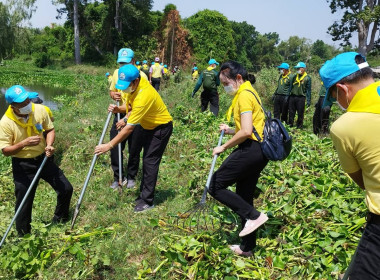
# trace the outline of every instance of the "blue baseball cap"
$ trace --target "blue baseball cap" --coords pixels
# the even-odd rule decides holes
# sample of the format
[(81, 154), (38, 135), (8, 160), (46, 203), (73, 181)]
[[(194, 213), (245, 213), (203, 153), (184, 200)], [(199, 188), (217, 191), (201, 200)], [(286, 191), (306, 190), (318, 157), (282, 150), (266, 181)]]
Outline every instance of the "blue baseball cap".
[(39, 94), (36, 92), (28, 92), (29, 99), (39, 98)]
[(296, 66), (293, 67), (295, 68), (306, 68), (306, 64), (303, 62), (298, 62)]
[(9, 104), (16, 103), (20, 103), (24, 102), (28, 97), (29, 99), (29, 93), (21, 86), (19, 85), (15, 85), (6, 90), (5, 94), (5, 98), (6, 100)]
[(156, 62), (152, 62), (151, 65), (154, 65), (155, 63)]
[(167, 65), (165, 63), (164, 67), (167, 68)]
[(197, 67), (192, 68), (195, 70), (196, 70), (199, 68)]
[(139, 65), (141, 63), (138, 61), (136, 61), (136, 65)]
[[(369, 65), (364, 56), (356, 52), (347, 52), (338, 55), (332, 59), (325, 62), (325, 63), (321, 68), (319, 72), (321, 78), (326, 89), (326, 93), (324, 101), (323, 106), (327, 106), (335, 101), (337, 101), (331, 96), (330, 89), (331, 87), (344, 78), (364, 68), (369, 67)], [(356, 63), (355, 59), (358, 55), (364, 58), (365, 62), (358, 64)]]
[(106, 77), (110, 76), (110, 73), (108, 72), (106, 73), (105, 74)]
[(287, 63), (282, 63), (281, 65), (277, 66), (277, 68), (282, 69), (289, 69), (289, 64)]
[(144, 60), (143, 63), (146, 64), (147, 62), (147, 60)]
[(210, 59), (208, 63), (209, 65), (214, 64), (219, 65), (219, 63), (214, 59)]
[(128, 64), (123, 66), (118, 70), (118, 80), (115, 86), (116, 88), (117, 89), (124, 90), (128, 88), (131, 82), (138, 78), (140, 74), (138, 69), (134, 65)]
[(127, 48), (123, 48), (119, 50), (118, 55), (117, 63), (130, 63), (134, 56), (134, 52), (131, 49)]

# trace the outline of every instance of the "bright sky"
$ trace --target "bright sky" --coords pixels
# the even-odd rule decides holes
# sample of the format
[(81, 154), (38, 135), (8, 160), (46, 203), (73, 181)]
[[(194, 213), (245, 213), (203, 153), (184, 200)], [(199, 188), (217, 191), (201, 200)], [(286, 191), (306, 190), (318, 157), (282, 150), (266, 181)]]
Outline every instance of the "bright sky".
[[(337, 46), (339, 45), (331, 40), (331, 36), (326, 33), (328, 28), (335, 20), (339, 20), (340, 14), (332, 14), (326, 0), (240, 0), (236, 1), (218, 0), (154, 0), (153, 10), (163, 10), (166, 4), (171, 3), (176, 5), (182, 17), (185, 18), (190, 16), (203, 9), (217, 10), (223, 14), (230, 20), (239, 21), (245, 21), (255, 26), (257, 31), (261, 33), (276, 32), (280, 35), (281, 40), (286, 40), (291, 36), (295, 35), (313, 40), (313, 42), (319, 39), (329, 44)], [(37, 10), (30, 21), (33, 27), (43, 28), (53, 22), (63, 24), (65, 19), (58, 20), (55, 18), (57, 14), (57, 7), (51, 4), (51, 0), (36, 0)], [(352, 41), (354, 45), (358, 45), (356, 35)]]

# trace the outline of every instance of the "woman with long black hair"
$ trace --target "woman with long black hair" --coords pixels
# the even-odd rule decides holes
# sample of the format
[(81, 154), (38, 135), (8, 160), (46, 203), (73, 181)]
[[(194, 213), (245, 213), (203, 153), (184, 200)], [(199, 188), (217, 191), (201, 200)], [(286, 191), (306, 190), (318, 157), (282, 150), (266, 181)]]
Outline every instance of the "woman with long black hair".
[[(261, 172), (267, 164), (268, 161), (263, 154), (258, 140), (252, 132), (253, 125), (262, 139), (263, 133), (265, 116), (259, 103), (261, 101), (256, 91), (252, 86), (246, 69), (241, 65), (234, 61), (228, 61), (221, 66), (220, 76), (220, 80), (223, 85), (226, 92), (234, 97), (231, 105), (227, 113), (227, 118), (229, 121), (233, 114), (235, 125), (235, 129), (230, 128), (227, 124), (221, 124), (219, 129), (226, 134), (234, 135), (226, 143), (213, 149), (213, 155), (221, 153), (232, 147), (236, 147), (220, 167), (213, 175), (209, 189), (210, 194), (217, 200), (229, 207), (241, 217), (243, 230), (238, 234), (242, 239), (241, 245), (231, 245), (230, 248), (236, 254), (244, 256), (252, 256), (252, 250), (256, 245), (256, 229), (266, 222), (268, 218), (265, 214), (256, 210), (253, 205), (254, 191)], [(230, 186), (236, 183), (236, 194), (226, 188)]]

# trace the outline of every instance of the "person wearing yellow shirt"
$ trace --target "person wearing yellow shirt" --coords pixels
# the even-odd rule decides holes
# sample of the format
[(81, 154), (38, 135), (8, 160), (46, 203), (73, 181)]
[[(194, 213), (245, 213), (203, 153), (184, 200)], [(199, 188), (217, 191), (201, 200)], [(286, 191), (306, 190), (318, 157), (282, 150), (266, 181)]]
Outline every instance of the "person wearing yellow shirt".
[[(28, 93), (30, 101), (36, 104), (42, 104), (43, 102), (44, 101), (40, 98), (38, 93), (36, 92), (30, 92)], [(44, 105), (43, 105), (49, 116), (52, 122), (54, 122), (54, 117), (52, 112), (50, 108)]]
[(112, 81), (112, 76), (108, 71), (105, 75), (105, 76), (107, 79), (109, 85), (111, 85)]
[[(345, 275), (344, 279), (356, 280), (363, 279), (379, 279), (380, 271), (379, 265), (380, 261), (380, 149), (379, 141), (380, 133), (380, 82), (375, 82), (372, 71), (364, 56), (355, 52), (347, 52), (338, 55), (324, 64), (319, 72), (326, 90), (325, 100), (323, 106), (328, 106), (335, 100), (340, 108), (347, 111), (332, 124), (330, 133), (340, 161), (341, 167), (364, 192), (365, 201), (368, 208), (367, 223), (355, 254)], [(351, 219), (355, 219), (354, 215)]]
[[(141, 78), (139, 71), (134, 65), (125, 65), (119, 69), (119, 78), (116, 87), (124, 92), (125, 103), (121, 107), (110, 103), (109, 111), (115, 113), (130, 113), (126, 126), (122, 128), (119, 134), (108, 143), (99, 145), (95, 149), (95, 154), (99, 155), (107, 152), (129, 136), (134, 130), (139, 123), (142, 128), (144, 137), (142, 138), (144, 151), (143, 156), (143, 178), (140, 187), (140, 194), (136, 201), (134, 211), (139, 212), (147, 210), (153, 207), (155, 187), (156, 185), (160, 161), (167, 145), (173, 129), (172, 118), (159, 94), (147, 80)], [(124, 105), (131, 104), (131, 111), (129, 112), (129, 107)]]
[[(248, 79), (248, 73), (244, 67), (235, 61), (228, 61), (221, 66), (220, 75), (220, 80), (224, 87), (226, 93), (233, 96), (232, 104), (227, 113), (228, 122), (233, 114), (235, 125), (235, 129), (230, 128), (227, 124), (221, 124), (218, 128), (226, 134), (234, 135), (227, 142), (220, 146), (214, 148), (213, 155), (221, 154), (230, 148), (235, 148), (214, 174), (213, 174), (209, 188), (209, 193), (217, 200), (231, 209), (240, 216), (243, 228), (239, 235), (242, 239), (241, 245), (231, 245), (230, 248), (235, 254), (243, 256), (252, 256), (252, 250), (256, 245), (256, 229), (266, 222), (268, 218), (264, 213), (260, 213), (253, 205), (254, 192), (261, 172), (267, 164), (268, 160), (262, 153), (260, 142), (253, 133), (253, 125), (258, 133), (263, 139), (264, 122), (265, 118), (261, 105), (260, 107), (261, 100)], [(236, 193), (229, 190), (228, 187), (236, 183)]]
[[(62, 171), (53, 161), (55, 133), (54, 126), (44, 106), (30, 102), (28, 93), (21, 85), (15, 85), (6, 90), (5, 96), (6, 100), (10, 105), (0, 121), (0, 148), (4, 156), (12, 156), (12, 166), (13, 178), (15, 186), (16, 208), (17, 209), (24, 197), (33, 179), (43, 160), (45, 155), (49, 157), (39, 176), (50, 184), (57, 194), (57, 203), (52, 222), (63, 222), (68, 221), (70, 201), (73, 191), (72, 186), (65, 176)], [(31, 232), (32, 210), (33, 202), (38, 183), (36, 183), (33, 187), (21, 211), (16, 219), (16, 227), (17, 231), (20, 236)], [(46, 132), (46, 140), (42, 134), (44, 129)]]
[(194, 66), (196, 67), (193, 67), (192, 74), (192, 79), (194, 82), (197, 78), (198, 79), (199, 76), (198, 67)]
[(156, 56), (154, 64), (150, 67), (149, 74), (149, 80), (153, 87), (158, 91), (159, 91), (161, 79), (163, 74), (164, 74), (164, 67), (161, 65), (159, 63), (160, 60), (158, 56), (157, 58)]
[(139, 71), (141, 68), (141, 66), (140, 61), (136, 61), (136, 63), (135, 64)]
[[(138, 171), (141, 151), (142, 147), (141, 143), (142, 133), (140, 126), (137, 126), (132, 135), (127, 139), (121, 142), (121, 150), (124, 151), (127, 140), (128, 142), (128, 146), (129, 156), (127, 166), (127, 177), (123, 177), (123, 186), (126, 182), (126, 188), (133, 188), (136, 183), (136, 178)], [(116, 190), (119, 185), (119, 166), (118, 147), (111, 150), (111, 165), (114, 175), (113, 181), (110, 187)], [(126, 48), (121, 48), (118, 53), (118, 59), (117, 61), (121, 66), (135, 63), (133, 50)], [(122, 94), (116, 87), (119, 69), (115, 69), (110, 87), (110, 94), (111, 98), (122, 103), (123, 103)], [(126, 124), (127, 117), (123, 112), (120, 116), (119, 124), (117, 126), (117, 114), (115, 114), (113, 123), (110, 132), (110, 141), (118, 134), (118, 127)], [(141, 78), (148, 80), (148, 78), (144, 72), (140, 71)], [(121, 157), (122, 163), (121, 165), (123, 170), (123, 156)]]

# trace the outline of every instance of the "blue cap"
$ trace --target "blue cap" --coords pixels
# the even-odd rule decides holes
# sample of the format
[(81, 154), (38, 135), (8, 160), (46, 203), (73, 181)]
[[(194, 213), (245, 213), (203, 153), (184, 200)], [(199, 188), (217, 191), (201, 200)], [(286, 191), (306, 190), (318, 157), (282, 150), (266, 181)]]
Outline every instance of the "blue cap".
[(106, 77), (110, 76), (110, 73), (108, 72), (106, 73), (105, 74)]
[(298, 62), (296, 66), (293, 67), (295, 68), (306, 68), (306, 64), (303, 62)]
[(154, 65), (155, 63), (156, 62), (152, 62), (151, 65)]
[(282, 69), (289, 69), (289, 64), (288, 63), (284, 63), (284, 61), (281, 65), (277, 66), (277, 68)]
[(140, 62), (138, 61), (136, 61), (136, 65), (140, 65)]
[(40, 97), (38, 96), (40, 95), (36, 92), (28, 92), (29, 99), (32, 99)]
[(147, 62), (147, 60), (144, 60), (143, 63), (146, 64)]
[(128, 88), (131, 82), (138, 78), (140, 74), (138, 69), (133, 65), (129, 64), (122, 66), (118, 71), (118, 80), (115, 87), (116, 87), (116, 89), (124, 90)]
[(130, 63), (134, 56), (134, 52), (131, 49), (127, 48), (123, 48), (119, 50), (118, 55), (117, 63)]
[(165, 63), (164, 67), (167, 68), (167, 65)]
[(199, 68), (197, 67), (192, 68), (195, 70), (196, 70)]
[(356, 52), (347, 52), (338, 55), (332, 59), (325, 62), (325, 63), (321, 68), (319, 72), (321, 78), (326, 89), (326, 93), (324, 101), (323, 106), (327, 106), (336, 100), (331, 96), (330, 92), (330, 88), (338, 82), (344, 78), (364, 68), (369, 66), (368, 62), (364, 62), (359, 64), (356, 63), (355, 58), (360, 55), (365, 61), (365, 57), (360, 54)]
[(161, 61), (160, 65), (163, 66), (163, 63)]
[(5, 98), (8, 103), (20, 103), (24, 102), (28, 97), (29, 99), (29, 94), (22, 86), (18, 85), (15, 85), (6, 90), (5, 94)]
[(208, 63), (209, 65), (214, 64), (219, 65), (219, 63), (214, 59), (210, 59)]

